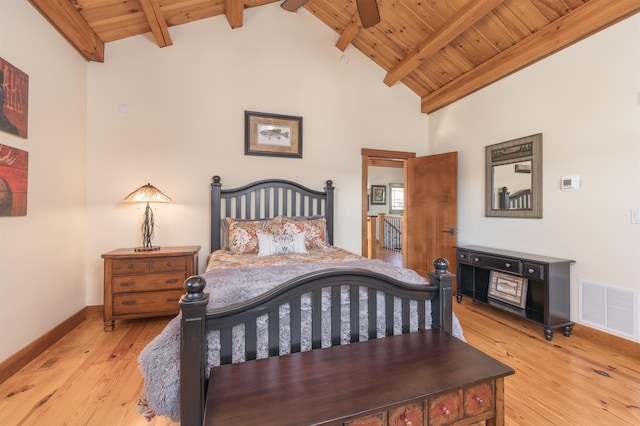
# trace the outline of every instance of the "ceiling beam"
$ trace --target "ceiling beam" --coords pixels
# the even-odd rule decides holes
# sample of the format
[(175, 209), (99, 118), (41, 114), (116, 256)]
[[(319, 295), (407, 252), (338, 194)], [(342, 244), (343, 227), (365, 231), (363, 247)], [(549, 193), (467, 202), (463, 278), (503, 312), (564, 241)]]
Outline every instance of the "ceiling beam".
[(640, 0), (591, 0), (514, 45), (481, 64), (477, 67), (439, 89), (423, 97), (421, 101), (421, 111), (428, 114), (452, 103), (459, 99), (507, 76), (597, 32), (639, 12), (640, 12)]
[(104, 44), (78, 11), (69, 0), (28, 0), (86, 60), (91, 61), (104, 62)]
[(244, 0), (224, 0), (224, 7), (225, 15), (232, 29), (242, 27), (243, 23)]
[(143, 10), (155, 39), (160, 48), (172, 45), (172, 40), (171, 40), (166, 21), (160, 10), (158, 0), (140, 0)]
[(359, 14), (356, 12), (352, 17), (350, 22), (345, 28), (340, 35), (339, 39), (336, 43), (336, 47), (342, 51), (344, 51), (352, 41), (355, 37), (362, 26)]
[(420, 66), (423, 60), (432, 56), (481, 19), (503, 2), (505, 0), (470, 0), (448, 20), (429, 37), (421, 43), (419, 47), (411, 54), (406, 56), (388, 72), (384, 80), (384, 83), (391, 86), (403, 78), (415, 69)]

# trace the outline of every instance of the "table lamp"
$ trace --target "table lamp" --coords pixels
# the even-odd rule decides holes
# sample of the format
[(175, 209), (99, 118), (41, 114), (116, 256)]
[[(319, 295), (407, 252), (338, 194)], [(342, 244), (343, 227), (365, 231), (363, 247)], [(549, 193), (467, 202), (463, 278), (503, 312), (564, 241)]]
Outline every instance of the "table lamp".
[(134, 249), (136, 251), (144, 251), (159, 250), (160, 246), (152, 246), (151, 241), (153, 237), (154, 225), (153, 212), (149, 204), (151, 202), (156, 203), (160, 202), (165, 203), (171, 202), (171, 199), (159, 190), (149, 183), (135, 190), (124, 198), (124, 202), (137, 202), (139, 203), (146, 202), (146, 206), (142, 226), (142, 237), (143, 245)]

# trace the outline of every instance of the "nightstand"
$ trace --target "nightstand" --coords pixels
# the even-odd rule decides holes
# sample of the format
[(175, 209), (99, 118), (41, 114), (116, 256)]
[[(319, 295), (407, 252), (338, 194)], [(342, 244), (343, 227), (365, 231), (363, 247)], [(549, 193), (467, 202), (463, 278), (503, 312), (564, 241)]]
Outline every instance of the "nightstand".
[(173, 315), (179, 312), (179, 299), (185, 292), (183, 285), (186, 278), (197, 273), (199, 246), (185, 246), (183, 247), (162, 247), (158, 250), (148, 251), (136, 251), (131, 248), (119, 249), (103, 254), (104, 264), (104, 331), (112, 331), (115, 326), (115, 320)]

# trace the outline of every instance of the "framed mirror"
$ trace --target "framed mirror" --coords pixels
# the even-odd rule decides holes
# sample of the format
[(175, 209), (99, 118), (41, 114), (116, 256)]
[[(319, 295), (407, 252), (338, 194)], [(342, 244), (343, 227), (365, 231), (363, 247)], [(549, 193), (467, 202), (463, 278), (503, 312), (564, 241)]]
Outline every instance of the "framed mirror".
[(542, 133), (487, 146), (485, 150), (486, 176), (486, 197), (485, 202), (486, 210), (485, 217), (542, 218)]

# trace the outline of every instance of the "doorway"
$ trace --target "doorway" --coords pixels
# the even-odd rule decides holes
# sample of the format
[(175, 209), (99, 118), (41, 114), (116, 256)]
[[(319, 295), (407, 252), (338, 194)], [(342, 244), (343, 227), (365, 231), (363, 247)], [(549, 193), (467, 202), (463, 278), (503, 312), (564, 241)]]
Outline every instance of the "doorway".
[(455, 248), (457, 244), (457, 167), (458, 157), (457, 152), (453, 152), (421, 157), (416, 157), (415, 153), (408, 152), (366, 149), (362, 148), (362, 254), (368, 257), (371, 246), (368, 227), (369, 197), (369, 167), (397, 167), (401, 162), (404, 172), (405, 204), (404, 208), (405, 226), (402, 233), (403, 266), (413, 270), (426, 277), (427, 272), (433, 270), (433, 260), (442, 257), (449, 261), (449, 271), (456, 271)]

